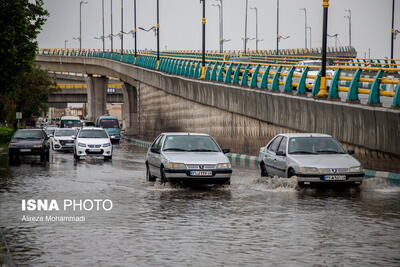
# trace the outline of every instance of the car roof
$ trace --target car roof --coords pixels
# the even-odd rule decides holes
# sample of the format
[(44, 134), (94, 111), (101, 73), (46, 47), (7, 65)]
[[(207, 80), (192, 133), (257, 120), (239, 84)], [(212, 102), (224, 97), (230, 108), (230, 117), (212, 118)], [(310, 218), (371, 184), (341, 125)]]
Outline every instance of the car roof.
[(291, 137), (332, 137), (331, 135), (318, 133), (283, 133), (285, 134), (280, 134), (281, 136), (285, 136), (290, 138)]
[(161, 134), (166, 135), (196, 135), (209, 136), (208, 134), (202, 133), (198, 133), (182, 132), (166, 132)]
[(81, 129), (90, 130), (105, 130), (103, 128), (99, 127), (85, 127)]

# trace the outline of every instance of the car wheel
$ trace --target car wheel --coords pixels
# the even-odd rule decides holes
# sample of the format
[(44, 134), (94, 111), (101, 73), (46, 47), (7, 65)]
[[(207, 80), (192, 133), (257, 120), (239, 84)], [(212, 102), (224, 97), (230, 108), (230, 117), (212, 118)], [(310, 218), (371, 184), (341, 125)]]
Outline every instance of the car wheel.
[(49, 161), (50, 155), (50, 150), (47, 150), (46, 155), (45, 153), (46, 157), (46, 161)]
[(296, 175), (295, 174), (294, 168), (293, 170), (291, 167), (288, 171), (288, 173), (287, 177), (290, 178)]
[(264, 162), (263, 161), (260, 163), (261, 175), (263, 177), (267, 177), (268, 175), (268, 173)]
[(11, 164), (15, 163), (15, 158), (16, 158), (13, 154), (9, 154), (9, 163)]
[(149, 168), (147, 164), (146, 165), (146, 181), (154, 182), (156, 180), (154, 176), (152, 176)]
[(166, 178), (165, 174), (164, 169), (165, 168), (161, 167), (160, 172), (160, 182), (161, 184), (165, 184), (166, 182)]

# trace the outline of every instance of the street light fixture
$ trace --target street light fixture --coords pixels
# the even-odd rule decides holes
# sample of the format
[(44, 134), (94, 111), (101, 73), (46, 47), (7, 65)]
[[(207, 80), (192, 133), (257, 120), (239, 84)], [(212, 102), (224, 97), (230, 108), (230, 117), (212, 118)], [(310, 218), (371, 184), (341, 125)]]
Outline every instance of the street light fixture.
[(307, 50), (307, 31), (308, 27), (307, 22), (307, 9), (305, 8), (300, 8), (300, 10), (304, 11), (305, 17), (305, 47)]
[(331, 38), (335, 38), (335, 48), (337, 48), (338, 38), (339, 34), (337, 33), (332, 35), (328, 34), (326, 35)]
[(80, 1), (80, 11), (79, 15), (80, 19), (79, 28), (79, 50), (83, 49), (82, 48), (82, 14), (81, 9), (82, 11), (82, 6), (83, 4), (87, 4), (89, 2), (85, 1)]
[(350, 9), (345, 9), (345, 12), (348, 12), (348, 15), (343, 16), (349, 20), (349, 44), (350, 48), (352, 46), (351, 29), (352, 17), (352, 13)]
[(241, 38), (241, 39), (244, 43), (244, 47), (246, 43), (251, 40), (256, 40), (256, 38), (252, 38), (246, 37), (248, 38)]
[(256, 44), (256, 53), (258, 50), (258, 43), (261, 41), (263, 41), (258, 38), (258, 11), (257, 7), (253, 7), (249, 9), (255, 10), (256, 16), (256, 38), (255, 36)]

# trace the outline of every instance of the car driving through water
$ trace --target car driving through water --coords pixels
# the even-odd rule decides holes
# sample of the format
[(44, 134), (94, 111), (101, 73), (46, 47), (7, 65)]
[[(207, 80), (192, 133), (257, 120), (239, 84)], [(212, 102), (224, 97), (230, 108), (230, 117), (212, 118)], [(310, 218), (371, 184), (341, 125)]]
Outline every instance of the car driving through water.
[(77, 130), (72, 128), (59, 128), (54, 131), (54, 135), (51, 139), (51, 146), (53, 150), (62, 150), (73, 151), (74, 145), (74, 136), (76, 136), (77, 132)]
[(259, 159), (262, 176), (271, 176), (288, 177), (297, 176), (298, 182), (301, 185), (313, 183), (349, 183), (357, 185), (361, 184), (364, 178), (364, 171), (359, 161), (350, 155), (354, 151), (346, 151), (338, 141), (330, 135), (309, 133), (294, 133), (290, 134), (280, 134), (274, 137), (266, 146), (261, 148), (259, 154)]
[(74, 157), (77, 161), (83, 156), (93, 155), (94, 156), (103, 156), (104, 160), (108, 160), (112, 159), (112, 151), (113, 151), (111, 142), (110, 138), (105, 130), (101, 128), (89, 127), (80, 129), (75, 139), (74, 146)]
[(155, 181), (158, 177), (161, 183), (169, 182), (194, 182), (204, 184), (230, 184), (230, 179), (232, 171), (231, 165), (228, 158), (223, 154), (229, 153), (229, 149), (222, 149), (212, 137), (206, 134), (192, 133), (161, 133), (154, 141), (148, 151), (146, 157), (146, 177), (148, 181)]
[(43, 162), (46, 160), (49, 161), (49, 144), (48, 140), (49, 138), (46, 133), (41, 129), (20, 129), (15, 132), (11, 139), (9, 146), (9, 160), (11, 164), (21, 156), (32, 155), (40, 155), (40, 161)]

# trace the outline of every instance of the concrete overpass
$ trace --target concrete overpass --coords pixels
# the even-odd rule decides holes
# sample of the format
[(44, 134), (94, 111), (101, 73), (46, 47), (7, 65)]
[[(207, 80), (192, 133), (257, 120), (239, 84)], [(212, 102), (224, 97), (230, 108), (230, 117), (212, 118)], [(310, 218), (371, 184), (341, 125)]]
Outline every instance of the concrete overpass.
[(103, 113), (105, 100), (104, 93), (109, 77), (117, 77), (123, 82), (124, 116), (127, 128), (127, 134), (150, 140), (161, 132), (168, 131), (184, 131), (205, 132), (214, 136), (225, 147), (229, 147), (235, 152), (256, 155), (260, 146), (264, 145), (275, 135), (282, 132), (319, 132), (331, 134), (344, 143), (348, 148), (356, 150), (356, 155), (367, 168), (400, 171), (400, 110), (335, 101), (323, 100), (246, 86), (208, 81), (166, 73), (110, 59), (97, 57), (38, 55), (36, 59), (42, 69), (54, 71), (79, 72), (87, 74), (86, 80), (88, 87), (89, 115), (96, 116)]

